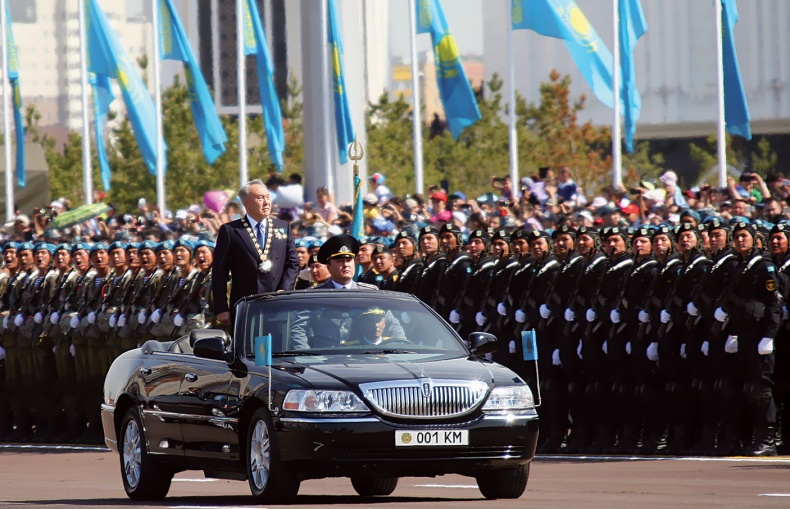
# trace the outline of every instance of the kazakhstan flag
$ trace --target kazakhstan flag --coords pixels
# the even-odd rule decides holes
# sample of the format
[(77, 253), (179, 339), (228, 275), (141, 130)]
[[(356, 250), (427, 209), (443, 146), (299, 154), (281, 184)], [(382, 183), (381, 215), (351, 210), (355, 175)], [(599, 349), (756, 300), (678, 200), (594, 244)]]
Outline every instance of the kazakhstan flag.
[[(145, 164), (152, 175), (156, 175), (156, 158), (157, 148), (156, 137), (157, 127), (155, 107), (151, 96), (137, 70), (135, 65), (126, 53), (116, 33), (111, 29), (106, 16), (96, 0), (83, 0), (87, 3), (86, 16), (88, 47), (88, 71), (96, 74), (117, 80), (127, 109), (128, 116)], [(166, 156), (163, 152), (162, 168), (166, 169)]]
[(625, 145), (627, 152), (634, 152), (634, 137), (636, 129), (636, 123), (640, 115), (641, 107), (641, 97), (636, 87), (636, 82), (633, 52), (638, 40), (647, 30), (647, 24), (639, 0), (619, 0), (619, 21), (620, 65), (622, 81), (620, 98), (623, 102)]
[(8, 78), (11, 88), (13, 103), (16, 138), (16, 169), (15, 171), (19, 187), (25, 187), (26, 183), (25, 158), (25, 131), (23, 122), (21, 92), (19, 86), (18, 55), (12, 31), (12, 22), (7, 2), (6, 5), (6, 43), (8, 63)]
[(91, 72), (89, 76), (89, 81), (93, 88), (95, 128), (95, 134), (97, 142), (97, 151), (103, 188), (108, 191), (111, 187), (111, 173), (107, 157), (103, 139), (103, 129), (107, 114), (111, 104), (115, 98), (113, 94), (109, 77), (105, 75), (97, 75)]
[(200, 138), (205, 158), (208, 164), (212, 164), (226, 150), (224, 145), (227, 141), (227, 137), (218, 115), (212, 98), (199, 66), (193, 54), (185, 31), (171, 0), (159, 0), (159, 11), (160, 17), (159, 32), (159, 41), (162, 59), (178, 60), (183, 62), (194, 122)]
[(281, 111), (278, 97), (274, 87), (273, 76), (274, 72), (263, 27), (256, 3), (249, 0), (244, 0), (244, 55), (256, 54), (256, 63), (259, 85), (259, 94), (264, 117), (267, 139), (267, 144), (271, 161), (281, 172), (283, 165), (283, 153), (285, 145)]
[(343, 68), (343, 46), (335, 0), (328, 0), (328, 41), (332, 48), (333, 87), (334, 91), (335, 115), (335, 120), (339, 160), (342, 165), (348, 162), (348, 148), (355, 138), (345, 84)]
[(450, 32), (440, 0), (414, 0), (416, 4), (417, 21), (416, 22), (416, 33), (430, 33), (434, 50), (434, 56), (438, 85), (449, 129), (457, 141), (464, 129), (478, 121), (481, 117), (476, 100), (463, 68), (454, 36)]
[(726, 129), (732, 134), (750, 140), (752, 136), (750, 126), (750, 116), (740, 73), (733, 33), (734, 27), (738, 20), (738, 13), (735, 0), (721, 0), (723, 9), (722, 18), (724, 88), (725, 114)]
[(576, 64), (595, 95), (601, 102), (609, 107), (614, 107), (613, 76), (613, 56), (574, 0), (512, 0), (512, 29), (530, 29), (544, 36), (563, 39)]

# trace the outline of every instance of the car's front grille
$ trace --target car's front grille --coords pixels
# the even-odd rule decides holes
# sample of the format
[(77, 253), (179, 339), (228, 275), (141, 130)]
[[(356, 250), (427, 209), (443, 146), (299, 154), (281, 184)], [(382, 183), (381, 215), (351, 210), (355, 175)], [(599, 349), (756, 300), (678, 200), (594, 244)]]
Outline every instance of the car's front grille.
[(365, 384), (360, 386), (365, 397), (377, 410), (386, 415), (396, 417), (424, 418), (455, 417), (467, 414), (479, 405), (485, 396), (488, 389), (487, 383), (479, 381), (447, 380), (435, 380), (425, 378), (417, 380), (403, 380)]

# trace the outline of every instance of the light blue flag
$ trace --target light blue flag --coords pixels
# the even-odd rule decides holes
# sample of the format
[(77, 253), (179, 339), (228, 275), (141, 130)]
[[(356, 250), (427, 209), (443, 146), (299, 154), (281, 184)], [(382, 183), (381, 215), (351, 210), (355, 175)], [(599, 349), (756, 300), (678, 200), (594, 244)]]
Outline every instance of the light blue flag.
[(328, 41), (332, 48), (332, 58), (335, 120), (339, 160), (342, 165), (348, 161), (348, 148), (355, 138), (350, 112), (344, 77), (343, 64), (343, 46), (335, 0), (328, 0)]
[(512, 0), (512, 29), (530, 29), (545, 36), (563, 39), (580, 71), (595, 95), (601, 102), (609, 107), (614, 107), (613, 76), (613, 56), (574, 0)]
[(521, 331), (523, 361), (538, 361), (538, 352), (536, 342), (536, 335), (534, 330)]
[[(157, 124), (156, 111), (152, 98), (135, 66), (121, 44), (117, 35), (111, 28), (105, 14), (101, 9), (96, 0), (83, 0), (87, 3), (86, 16), (88, 47), (88, 70), (98, 75), (103, 75), (116, 80), (120, 88), (138, 145), (147, 168), (152, 175), (156, 175), (156, 159), (157, 145), (156, 140)], [(166, 168), (166, 156), (163, 152), (162, 168)]]
[(417, 12), (416, 33), (430, 33), (432, 42), (438, 85), (449, 129), (456, 141), (464, 129), (478, 121), (481, 117), (477, 102), (462, 65), (455, 39), (450, 32), (441, 3), (437, 0), (415, 0)]
[(725, 120), (727, 132), (750, 140), (752, 136), (750, 126), (750, 116), (740, 73), (736, 51), (733, 31), (738, 19), (738, 12), (735, 0), (721, 0), (722, 4), (723, 67), (724, 83)]
[(634, 152), (634, 137), (636, 129), (636, 123), (639, 118), (641, 109), (641, 98), (636, 86), (635, 70), (633, 52), (638, 40), (647, 30), (647, 24), (639, 0), (619, 0), (619, 31), (621, 82), (621, 97), (624, 106), (625, 146), (627, 152)]
[(364, 234), (363, 225), (364, 208), (362, 198), (361, 179), (359, 175), (354, 175), (354, 204), (352, 225), (349, 233), (359, 241)]
[(101, 177), (103, 186), (105, 190), (110, 190), (111, 186), (111, 172), (106, 153), (103, 136), (103, 131), (105, 120), (111, 104), (115, 98), (111, 85), (109, 77), (103, 74), (99, 75), (90, 72), (89, 81), (93, 89), (95, 128), (95, 134), (97, 142), (97, 151)]
[(256, 2), (245, 0), (244, 5), (245, 16), (244, 23), (244, 55), (256, 54), (256, 64), (259, 86), (259, 94), (264, 117), (268, 149), (272, 163), (281, 171), (283, 166), (283, 153), (285, 145), (281, 110), (273, 79), (274, 70), (269, 53), (267, 42)]
[(213, 164), (219, 156), (226, 151), (225, 145), (227, 137), (204, 78), (192, 51), (184, 29), (177, 12), (173, 6), (171, 0), (159, 0), (160, 25), (159, 23), (161, 59), (177, 60), (183, 62), (190, 99), (190, 104), (196, 128), (200, 138), (205, 158), (208, 164)]
[(254, 358), (256, 366), (272, 366), (272, 336), (270, 335), (258, 336), (254, 337), (254, 352), (255, 350)]
[(16, 139), (16, 166), (15, 170), (18, 187), (25, 187), (26, 183), (25, 156), (25, 131), (23, 122), (21, 94), (19, 84), (18, 59), (18, 55), (12, 31), (12, 22), (7, 2), (6, 5), (6, 43), (8, 63), (8, 79), (11, 87), (14, 116)]

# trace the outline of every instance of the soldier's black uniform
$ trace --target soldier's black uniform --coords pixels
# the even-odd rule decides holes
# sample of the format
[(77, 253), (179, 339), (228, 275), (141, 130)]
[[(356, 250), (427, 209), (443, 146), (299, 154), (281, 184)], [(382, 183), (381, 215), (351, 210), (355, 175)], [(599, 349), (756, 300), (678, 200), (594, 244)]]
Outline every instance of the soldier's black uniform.
[(417, 284), (422, 274), (424, 263), (421, 257), (416, 255), (404, 260), (404, 266), (400, 272), (399, 278), (394, 289), (399, 292), (410, 293), (414, 294), (417, 287)]
[(467, 280), (472, 275), (474, 260), (466, 252), (461, 249), (460, 237), (461, 231), (451, 224), (445, 224), (440, 231), (440, 235), (449, 232), (456, 236), (458, 247), (451, 253), (447, 253), (447, 265), (438, 284), (434, 309), (446, 320), (457, 326), (459, 321), (454, 322), (450, 318), (451, 312), (458, 309)]
[(485, 291), (485, 299), (482, 311), (488, 321), (483, 330), (498, 337), (498, 348), (492, 355), (492, 359), (504, 365), (510, 365), (512, 361), (509, 344), (512, 338), (509, 332), (500, 329), (501, 319), (508, 314), (504, 301), (507, 294), (509, 282), (512, 276), (520, 266), (518, 258), (514, 255), (498, 258), (492, 272), (488, 286)]
[[(418, 298), (435, 310), (437, 309), (436, 303), (436, 299), (440, 281), (447, 265), (447, 259), (445, 254), (438, 250), (436, 253), (425, 259), (422, 272), (419, 279), (415, 284), (414, 293)], [(430, 226), (425, 226), (420, 231), (420, 238), (426, 235), (432, 235), (436, 237), (438, 244), (439, 238), (439, 232), (434, 228)]]
[[(779, 454), (786, 454), (790, 447), (787, 446), (790, 439), (790, 321), (787, 310), (790, 303), (790, 252), (786, 251), (778, 255), (773, 255), (773, 260), (779, 276), (777, 290), (782, 297), (782, 323), (775, 344), (775, 380), (774, 397), (777, 408), (777, 446)], [(783, 224), (778, 224), (770, 231), (770, 238), (773, 239), (774, 235), (784, 235), (790, 239), (790, 226)]]
[[(469, 334), (484, 327), (486, 323), (480, 324), (478, 318), (485, 317), (482, 311), (485, 303), (485, 289), (488, 288), (490, 279), (497, 261), (484, 250), (473, 262), (472, 271), (467, 280), (459, 298), (457, 310), (461, 317), (461, 321), (458, 331), (463, 339), (467, 339)], [(481, 239), (486, 245), (486, 251), (490, 242), (490, 238), (487, 232), (480, 230), (470, 233), (469, 242), (475, 239)]]

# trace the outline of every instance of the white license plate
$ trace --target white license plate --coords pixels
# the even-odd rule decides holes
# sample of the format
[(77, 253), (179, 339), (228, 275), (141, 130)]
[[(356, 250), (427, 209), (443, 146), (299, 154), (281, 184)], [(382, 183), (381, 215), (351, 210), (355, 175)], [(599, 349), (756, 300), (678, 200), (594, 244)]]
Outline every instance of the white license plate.
[(419, 431), (399, 430), (395, 432), (395, 446), (462, 446), (469, 445), (469, 439), (468, 430), (433, 430)]

